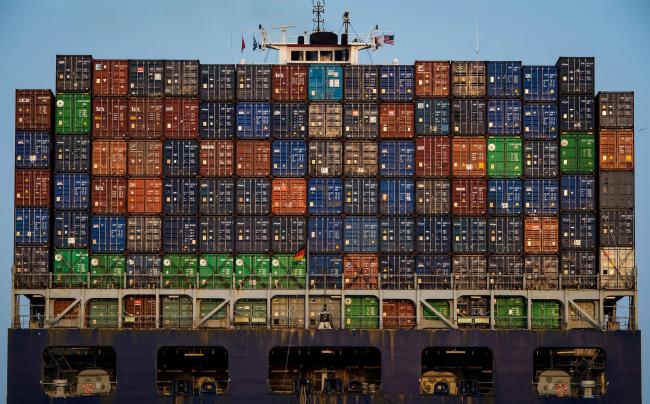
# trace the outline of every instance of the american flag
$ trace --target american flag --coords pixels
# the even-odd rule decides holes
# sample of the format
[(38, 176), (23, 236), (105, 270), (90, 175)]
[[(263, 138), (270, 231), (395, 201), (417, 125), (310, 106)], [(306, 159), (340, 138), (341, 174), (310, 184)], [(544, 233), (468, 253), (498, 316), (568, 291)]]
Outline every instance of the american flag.
[(387, 45), (394, 45), (394, 34), (389, 34), (391, 35), (384, 35), (383, 38), (383, 43)]

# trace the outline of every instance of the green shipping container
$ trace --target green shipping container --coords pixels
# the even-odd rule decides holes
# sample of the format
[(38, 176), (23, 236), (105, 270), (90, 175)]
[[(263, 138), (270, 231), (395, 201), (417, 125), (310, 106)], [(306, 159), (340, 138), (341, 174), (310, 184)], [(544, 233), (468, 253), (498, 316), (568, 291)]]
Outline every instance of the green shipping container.
[[(450, 317), (451, 310), (449, 301), (444, 300), (429, 299), (425, 301), (430, 305), (446, 318)], [(424, 320), (437, 321), (441, 321), (440, 317), (437, 315), (427, 307), (423, 305), (423, 316)]]
[(376, 297), (362, 296), (351, 296), (345, 298), (345, 328), (350, 329), (378, 329), (380, 317), (379, 301)]
[(163, 274), (162, 279), (164, 288), (193, 288), (196, 282), (196, 276), (198, 269), (198, 259), (196, 255), (182, 254), (170, 254), (163, 257)]
[(91, 102), (91, 98), (89, 94), (70, 93), (64, 93), (56, 95), (56, 124), (55, 128), (56, 134), (82, 134), (90, 132)]
[(205, 254), (200, 256), (199, 261), (199, 284), (201, 288), (218, 289), (228, 289), (232, 287), (232, 283), (234, 263), (233, 257), (228, 254)]
[(525, 298), (521, 297), (510, 297), (503, 296), (495, 298), (495, 315), (494, 319), (495, 323), (495, 328), (500, 329), (516, 329), (527, 328), (527, 303)]
[(531, 304), (531, 326), (535, 329), (557, 329), (561, 328), (561, 306), (558, 301), (550, 300), (533, 300)]
[(507, 136), (509, 137), (489, 137), (487, 144), (487, 173), (489, 177), (496, 178), (517, 178), (521, 176), (522, 170), (522, 143), (519, 137)]
[[(200, 317), (203, 318), (209, 314), (213, 310), (223, 302), (223, 299), (202, 299), (199, 306)], [(228, 313), (228, 305), (226, 304), (220, 309), (214, 313), (210, 316), (208, 321), (217, 320), (226, 320)]]
[(87, 304), (88, 310), (88, 327), (95, 328), (100, 328), (104, 327), (111, 328), (116, 328), (118, 324), (118, 299), (93, 299)]
[(258, 299), (240, 299), (235, 303), (234, 310), (234, 325), (242, 327), (266, 327), (267, 323), (267, 304), (266, 300)]
[(289, 254), (287, 255), (274, 255), (271, 260), (271, 264), (272, 282), (273, 288), (280, 289), (304, 289), (306, 285), (306, 259), (294, 260), (294, 255)]
[(183, 328), (192, 327), (193, 323), (193, 304), (192, 299), (186, 296), (163, 296), (161, 299), (161, 307), (162, 327), (169, 328)]
[(238, 255), (235, 260), (235, 287), (242, 289), (266, 289), (269, 285), (270, 261), (268, 256), (260, 254), (247, 254), (243, 255)]
[(90, 259), (90, 288), (101, 288), (105, 289), (112, 288), (124, 288), (124, 276), (126, 264), (125, 256), (118, 254), (98, 254), (92, 256)]
[(565, 134), (561, 135), (561, 155), (560, 168), (562, 173), (593, 173), (595, 166), (595, 139), (594, 135), (583, 133), (574, 133), (572, 134)]
[(53, 282), (55, 286), (66, 287), (81, 286), (85, 285), (87, 281), (86, 277), (88, 272), (89, 258), (87, 249), (55, 249), (54, 254), (54, 263), (53, 267), (54, 277)]

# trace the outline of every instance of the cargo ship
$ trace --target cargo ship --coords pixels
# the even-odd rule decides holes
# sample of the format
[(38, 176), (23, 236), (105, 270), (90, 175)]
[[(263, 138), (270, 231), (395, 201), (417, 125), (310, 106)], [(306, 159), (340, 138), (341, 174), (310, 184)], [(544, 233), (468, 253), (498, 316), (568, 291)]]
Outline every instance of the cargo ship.
[(262, 28), (260, 49), (278, 51), (278, 64), (202, 64), (197, 60), (101, 60), (88, 55), (59, 55), (56, 60), (56, 90), (16, 90), (15, 255), (12, 271), (12, 326), (8, 331), (8, 403), (306, 403), (471, 402), (484, 403), (641, 402), (641, 339), (637, 324), (636, 267), (634, 263), (634, 143), (633, 92), (595, 92), (594, 57), (560, 57), (554, 65), (525, 65), (519, 61), (418, 61), (410, 65), (360, 65), (360, 52), (392, 43), (395, 36), (374, 30), (368, 38), (351, 37), (349, 13), (344, 13), (342, 34), (322, 30), (323, 4), (314, 2), (315, 28), (308, 37), (271, 42)]

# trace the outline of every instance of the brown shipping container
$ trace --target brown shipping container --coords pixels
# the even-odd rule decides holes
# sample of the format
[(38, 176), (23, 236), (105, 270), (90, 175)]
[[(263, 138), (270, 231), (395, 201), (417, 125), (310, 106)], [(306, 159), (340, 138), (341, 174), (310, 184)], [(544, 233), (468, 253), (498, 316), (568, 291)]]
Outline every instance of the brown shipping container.
[(302, 101), (307, 99), (307, 67), (304, 65), (273, 65), (272, 70), (272, 99), (275, 101)]
[(149, 98), (129, 98), (128, 105), (128, 120), (129, 122), (127, 130), (129, 138), (150, 139), (158, 139), (162, 137), (163, 131), (163, 102), (161, 99)]
[(127, 180), (123, 178), (92, 178), (91, 188), (92, 214), (126, 214), (127, 192)]
[(310, 103), (308, 111), (308, 136), (311, 138), (337, 138), (341, 137), (343, 124), (343, 110), (341, 104), (323, 103)]
[(29, 131), (43, 131), (47, 132), (51, 131), (53, 95), (50, 90), (16, 90), (15, 121), (15, 129)]
[(452, 137), (452, 175), (458, 177), (466, 177), (481, 178), (486, 176), (486, 160), (487, 156), (486, 149), (486, 140), (482, 137)]
[(196, 99), (186, 99), (179, 98), (175, 99), (165, 99), (164, 104), (164, 134), (165, 138), (174, 139), (192, 139), (198, 137), (198, 121), (199, 101)]
[[(78, 303), (70, 310), (57, 322), (55, 326), (59, 328), (66, 327), (79, 327), (81, 319), (80, 318), (80, 304)], [(54, 319), (55, 318), (65, 311), (76, 299), (70, 298), (66, 298), (64, 299), (53, 299), (51, 304), (51, 308)]]
[(307, 203), (306, 198), (306, 180), (301, 178), (277, 178), (272, 181), (272, 214), (277, 215), (304, 215), (306, 211), (306, 207)]
[(600, 153), (600, 169), (610, 171), (630, 171), (634, 169), (634, 132), (631, 130), (601, 130), (599, 135)]
[(162, 212), (162, 180), (157, 178), (132, 178), (128, 180), (128, 200), (127, 205), (128, 209), (128, 213), (145, 213), (158, 214)]
[(160, 141), (128, 141), (128, 164), (127, 171), (130, 176), (162, 176), (163, 143)]
[(452, 94), (457, 97), (460, 96), (483, 97), (486, 93), (486, 66), (484, 62), (478, 61), (456, 61), (451, 63), (451, 72)]
[(484, 215), (486, 211), (487, 183), (485, 180), (471, 180), (457, 179), (452, 181), (452, 215)]
[(314, 176), (340, 176), (342, 172), (343, 154), (343, 147), (340, 141), (311, 141), (308, 146), (309, 164), (309, 175)]
[(533, 254), (550, 254), (558, 252), (558, 219), (555, 217), (525, 217), (525, 252)]
[(93, 110), (92, 114), (93, 126), (92, 132), (94, 138), (125, 138), (127, 130), (127, 119), (128, 103), (127, 98), (107, 97), (93, 97)]
[(199, 153), (200, 159), (200, 163), (199, 167), (201, 176), (206, 177), (228, 177), (233, 175), (234, 151), (233, 142), (230, 140), (201, 140)]
[(380, 138), (412, 138), (414, 131), (414, 106), (410, 103), (396, 104), (384, 103), (380, 105), (380, 125), (381, 129), (379, 135)]
[(50, 174), (49, 170), (15, 170), (15, 207), (50, 207)]
[(127, 141), (113, 141), (115, 140), (103, 141), (92, 141), (92, 174), (99, 176), (122, 176), (126, 175), (127, 145)]
[(383, 329), (405, 329), (414, 328), (416, 324), (416, 312), (415, 307), (412, 301), (407, 299), (396, 300), (387, 300), (383, 300), (382, 305)]
[(376, 142), (370, 141), (346, 141), (344, 148), (344, 172), (346, 176), (377, 176), (377, 160), (378, 146)]
[(360, 289), (365, 290), (378, 288), (378, 255), (374, 254), (345, 254), (343, 258), (344, 275), (345, 289)]
[(417, 177), (448, 177), (450, 174), (450, 141), (449, 137), (431, 136), (426, 137), (416, 137), (416, 167), (415, 172)]
[(93, 96), (126, 96), (128, 93), (128, 60), (93, 60)]
[(124, 312), (123, 317), (123, 328), (155, 328), (156, 320), (156, 296), (126, 296), (123, 301)]
[(241, 140), (236, 142), (236, 163), (237, 161), (236, 172), (239, 177), (264, 177), (270, 175), (270, 141), (246, 140)]
[(450, 63), (447, 61), (415, 61), (415, 91), (416, 97), (426, 97), (435, 96), (446, 97), (449, 95), (450, 75)]

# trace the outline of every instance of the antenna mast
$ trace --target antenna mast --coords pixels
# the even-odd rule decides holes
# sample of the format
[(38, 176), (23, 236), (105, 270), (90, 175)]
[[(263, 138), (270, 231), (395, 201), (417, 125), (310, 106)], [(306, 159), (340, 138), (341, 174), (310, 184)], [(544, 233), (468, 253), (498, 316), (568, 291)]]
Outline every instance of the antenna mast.
[(321, 32), (321, 26), (325, 27), (324, 26), (324, 16), (323, 18), (325, 2), (324, 0), (312, 0), (313, 8), (314, 20), (313, 18), (314, 26), (313, 32)]

